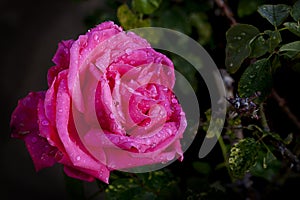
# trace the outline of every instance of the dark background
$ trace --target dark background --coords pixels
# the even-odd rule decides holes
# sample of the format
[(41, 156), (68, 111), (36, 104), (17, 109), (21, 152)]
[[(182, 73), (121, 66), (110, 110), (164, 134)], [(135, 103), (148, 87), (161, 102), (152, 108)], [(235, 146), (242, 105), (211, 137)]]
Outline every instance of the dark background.
[[(31, 91), (47, 90), (46, 80), (46, 76), (48, 68), (53, 65), (51, 60), (56, 50), (58, 42), (62, 40), (72, 39), (76, 39), (79, 34), (85, 33), (88, 30), (84, 24), (84, 18), (103, 4), (101, 0), (91, 0), (84, 2), (77, 3), (70, 0), (59, 0), (43, 1), (33, 0), (19, 1), (1, 0), (0, 7), (0, 26), (1, 50), (0, 85), (1, 89), (0, 108), (1, 113), (0, 124), (0, 200), (23, 198), (21, 199), (66, 199), (67, 196), (64, 183), (64, 177), (60, 164), (50, 168), (44, 169), (36, 173), (31, 159), (23, 141), (10, 138), (10, 129), (9, 125), (11, 112), (17, 106), (17, 100), (24, 97)], [(86, 187), (93, 188), (93, 182)]]

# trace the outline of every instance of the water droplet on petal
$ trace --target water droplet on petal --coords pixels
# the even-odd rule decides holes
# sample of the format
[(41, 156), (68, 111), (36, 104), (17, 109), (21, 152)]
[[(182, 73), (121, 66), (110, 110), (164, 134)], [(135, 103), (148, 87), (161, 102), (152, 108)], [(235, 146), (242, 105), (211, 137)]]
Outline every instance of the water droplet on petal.
[(43, 120), (41, 124), (44, 126), (48, 126), (49, 124), (50, 123), (46, 120)]
[(112, 112), (109, 116), (111, 118), (109, 119), (114, 119), (114, 116)]
[(177, 100), (174, 98), (170, 101), (175, 104), (176, 102), (177, 104)]
[(172, 154), (168, 154), (167, 157), (168, 162), (169, 161), (173, 159), (173, 155)]
[(58, 112), (61, 113), (64, 111), (61, 109), (59, 109)]
[(99, 37), (96, 33), (94, 36), (94, 40), (96, 40), (97, 41)]
[(130, 54), (132, 51), (133, 50), (129, 48), (125, 50), (126, 54)]
[(77, 156), (76, 159), (78, 161), (82, 158), (79, 156)]

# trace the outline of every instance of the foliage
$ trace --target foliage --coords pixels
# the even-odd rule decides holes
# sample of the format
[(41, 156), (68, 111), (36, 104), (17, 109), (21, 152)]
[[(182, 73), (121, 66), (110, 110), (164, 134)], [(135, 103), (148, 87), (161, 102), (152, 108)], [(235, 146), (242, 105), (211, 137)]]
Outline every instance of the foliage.
[[(296, 116), (300, 113), (287, 107), (286, 102), (278, 96), (275, 90), (278, 85), (283, 87), (283, 72), (294, 69), (295, 76), (299, 78), (300, 42), (300, 1), (291, 1), (289, 5), (279, 1), (273, 3), (266, 0), (242, 0), (230, 2), (222, 7), (216, 1), (210, 0), (192, 1), (180, 0), (133, 0), (121, 1), (115, 0), (106, 2), (106, 9), (96, 11), (85, 19), (88, 28), (104, 20), (114, 20), (127, 30), (140, 27), (155, 26), (168, 28), (185, 33), (200, 43), (211, 55), (220, 68), (225, 68), (235, 82), (229, 89), (238, 95), (242, 99), (251, 99), (255, 104), (255, 110), (241, 110), (228, 103), (228, 110), (224, 129), (219, 140), (220, 148), (216, 147), (212, 153), (200, 161), (196, 154), (210, 122), (211, 112), (203, 94), (206, 89), (196, 71), (188, 67), (182, 68), (184, 61), (173, 55), (169, 55), (173, 61), (177, 70), (186, 77), (201, 98), (200, 104), (205, 108), (202, 112), (201, 127), (194, 143), (186, 153), (183, 163), (176, 162), (164, 170), (141, 174), (133, 174), (117, 172), (113, 172), (110, 185), (98, 184), (107, 199), (214, 199), (251, 198), (255, 194), (257, 198), (268, 198), (276, 196), (290, 178), (295, 178), (299, 181), (300, 163), (298, 159), (300, 150), (299, 139), (300, 126)], [(280, 115), (285, 115), (289, 120), (279, 122), (282, 127), (278, 128), (272, 111), (283, 109)], [(231, 13), (240, 24), (231, 19)], [(289, 189), (285, 196), (293, 193)], [(253, 111), (258, 117), (253, 117)]]

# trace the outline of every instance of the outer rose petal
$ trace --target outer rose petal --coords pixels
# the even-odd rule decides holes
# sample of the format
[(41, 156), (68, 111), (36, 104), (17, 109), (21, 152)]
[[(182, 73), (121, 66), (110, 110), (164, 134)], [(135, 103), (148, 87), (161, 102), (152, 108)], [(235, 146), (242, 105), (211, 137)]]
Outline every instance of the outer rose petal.
[(58, 74), (61, 71), (68, 68), (69, 67), (70, 57), (70, 49), (74, 41), (72, 40), (66, 40), (68, 41), (63, 41), (58, 44), (58, 48), (52, 60), (56, 65), (56, 66), (51, 67), (48, 71), (47, 77), (48, 81), (48, 86), (50, 87), (54, 79)]
[(17, 107), (14, 111), (12, 115), (11, 124), (13, 130), (12, 137), (20, 138), (24, 140), (27, 148), (34, 163), (35, 167), (37, 171), (43, 168), (52, 166), (55, 162), (56, 164), (55, 156), (57, 149), (49, 144), (47, 140), (39, 135), (38, 119), (37, 112), (37, 106), (40, 100), (44, 99), (44, 92), (39, 92), (37, 93), (31, 92), (24, 98), (20, 100)]
[(95, 160), (92, 155), (87, 152), (84, 146), (83, 146), (76, 130), (72, 123), (72, 117), (71, 110), (72, 112), (71, 104), (71, 100), (68, 91), (67, 78), (66, 80), (67, 74), (67, 70), (59, 74), (58, 80), (60, 80), (58, 89), (57, 93), (56, 108), (56, 125), (59, 137), (61, 140), (67, 154), (71, 162), (75, 169), (81, 169), (78, 171), (81, 171), (91, 175), (105, 182), (108, 182), (109, 172), (105, 165)]

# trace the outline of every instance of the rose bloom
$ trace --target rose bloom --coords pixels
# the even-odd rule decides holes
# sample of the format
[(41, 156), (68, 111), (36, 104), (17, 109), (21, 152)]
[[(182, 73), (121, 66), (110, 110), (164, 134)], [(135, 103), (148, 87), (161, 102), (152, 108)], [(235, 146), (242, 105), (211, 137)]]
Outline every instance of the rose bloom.
[(110, 171), (115, 170), (123, 170), (163, 163), (176, 159), (183, 160), (183, 155), (180, 140), (186, 127), (186, 117), (172, 90), (175, 82), (174, 66), (166, 56), (153, 50), (148, 42), (132, 32), (125, 32), (112, 22), (105, 22), (88, 31), (85, 35), (80, 35), (77, 40), (62, 41), (53, 59), (55, 65), (49, 69), (47, 77), (49, 88), (45, 91), (31, 92), (24, 98), (19, 100), (18, 105), (12, 114), (11, 124), (12, 130), (12, 137), (24, 140), (37, 171), (43, 168), (51, 166), (56, 163), (61, 163), (64, 167), (64, 171), (68, 176), (91, 182), (96, 178), (108, 184)]

